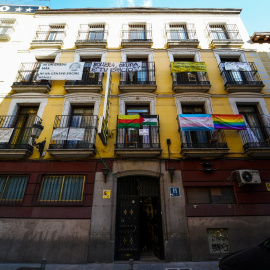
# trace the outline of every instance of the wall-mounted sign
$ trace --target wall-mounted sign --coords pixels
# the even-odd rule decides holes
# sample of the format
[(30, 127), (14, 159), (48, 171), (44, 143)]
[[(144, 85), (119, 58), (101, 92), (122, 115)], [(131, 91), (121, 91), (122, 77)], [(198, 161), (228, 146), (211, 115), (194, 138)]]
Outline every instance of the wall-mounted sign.
[(8, 143), (13, 132), (14, 128), (1, 128), (0, 131), (0, 143)]
[(170, 187), (170, 197), (180, 197), (180, 188), (178, 187)]
[(103, 190), (103, 198), (105, 199), (109, 199), (111, 196), (111, 190)]
[(75, 62), (71, 63), (42, 63), (39, 68), (37, 75), (37, 80), (81, 80), (83, 72), (84, 62)]
[(17, 5), (9, 5), (1, 4), (0, 7), (0, 12), (3, 13), (29, 13), (27, 14), (35, 13), (35, 10), (41, 9), (41, 6), (31, 6), (21, 5), (23, 6)]
[(139, 129), (139, 136), (149, 136), (149, 129)]
[(111, 72), (130, 72), (141, 71), (142, 69), (142, 62), (123, 62), (119, 63), (105, 62), (92, 62), (90, 72), (99, 73), (106, 72), (109, 70), (111, 70)]
[(206, 66), (207, 65), (203, 62), (171, 62), (171, 71), (172, 73), (187, 72), (205, 72), (207, 71)]
[(270, 183), (266, 183), (267, 192), (268, 191), (270, 191)]

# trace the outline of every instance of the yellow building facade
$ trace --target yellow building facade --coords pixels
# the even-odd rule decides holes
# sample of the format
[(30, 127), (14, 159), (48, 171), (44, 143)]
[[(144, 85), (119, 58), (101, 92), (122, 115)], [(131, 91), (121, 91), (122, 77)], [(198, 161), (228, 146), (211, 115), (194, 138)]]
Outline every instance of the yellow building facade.
[[(66, 263), (109, 262), (132, 259), (136, 260), (195, 261), (217, 260), (221, 256), (264, 240), (269, 223), (269, 181), (270, 133), (269, 100), (270, 80), (258, 53), (268, 48), (266, 44), (259, 47), (251, 41), (240, 17), (241, 9), (112, 8), (108, 9), (37, 9), (31, 14), (0, 13), (2, 23), (9, 22), (11, 30), (8, 38), (0, 34), (2, 60), (1, 69), (5, 79), (1, 82), (0, 163), (1, 213), (0, 226), (5, 239), (0, 245), (7, 243), (12, 247), (12, 253), (0, 252), (0, 260), (8, 262), (38, 261), (45, 256), (49, 262)], [(235, 116), (239, 114), (243, 117), (246, 129), (185, 129), (179, 115), (198, 117), (217, 115)], [(140, 69), (103, 70), (106, 72), (95, 72), (91, 69), (95, 62), (110, 66), (115, 63), (140, 65)], [(83, 66), (80, 80), (69, 77), (53, 77), (58, 73), (64, 73), (73, 62)], [(172, 63), (186, 67), (175, 73), (170, 71)], [(29, 29), (26, 35), (21, 35), (18, 29)], [(145, 123), (140, 125), (133, 119), (142, 119)], [(40, 129), (40, 134), (34, 133), (34, 128)], [(202, 71), (197, 68), (199, 64), (205, 67)], [(40, 74), (48, 66), (48, 73)], [(202, 127), (202, 119), (195, 125)], [(12, 50), (12, 57), (6, 53)]]

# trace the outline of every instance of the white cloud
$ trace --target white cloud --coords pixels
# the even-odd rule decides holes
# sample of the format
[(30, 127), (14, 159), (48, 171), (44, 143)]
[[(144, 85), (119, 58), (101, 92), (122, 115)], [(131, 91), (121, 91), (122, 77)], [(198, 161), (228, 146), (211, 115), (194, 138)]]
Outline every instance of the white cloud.
[(123, 4), (123, 0), (118, 0), (117, 3), (117, 7), (121, 7)]
[(143, 6), (146, 7), (152, 7), (153, 5), (153, 1), (151, 0), (143, 0)]
[(128, 6), (131, 7), (135, 7), (135, 0), (127, 0), (128, 2)]

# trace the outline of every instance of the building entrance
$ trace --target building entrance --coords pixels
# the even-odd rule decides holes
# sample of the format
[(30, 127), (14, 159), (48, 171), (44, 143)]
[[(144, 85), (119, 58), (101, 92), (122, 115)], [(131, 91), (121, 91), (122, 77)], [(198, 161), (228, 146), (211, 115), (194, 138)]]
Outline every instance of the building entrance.
[(140, 176), (134, 177), (127, 177), (118, 180), (117, 189), (117, 205), (116, 228), (116, 236), (115, 259), (118, 260), (127, 260), (131, 258), (136, 260), (153, 259), (163, 259), (164, 255), (162, 227), (161, 213), (159, 183), (159, 179), (150, 177)]

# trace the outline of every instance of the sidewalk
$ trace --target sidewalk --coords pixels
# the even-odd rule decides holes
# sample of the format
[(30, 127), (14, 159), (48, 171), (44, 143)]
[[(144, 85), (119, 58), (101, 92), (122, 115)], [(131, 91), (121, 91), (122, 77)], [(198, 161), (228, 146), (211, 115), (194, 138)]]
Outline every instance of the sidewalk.
[[(162, 262), (138, 262), (134, 261), (133, 270), (217, 270), (218, 263), (217, 261), (203, 262), (174, 262), (168, 263)], [(44, 270), (129, 270), (129, 262), (114, 262), (116, 263), (104, 264), (47, 264)], [(40, 268), (40, 264), (14, 264), (0, 263), (0, 270), (16, 270), (19, 268), (23, 268), (19, 270), (35, 270), (33, 268)]]

